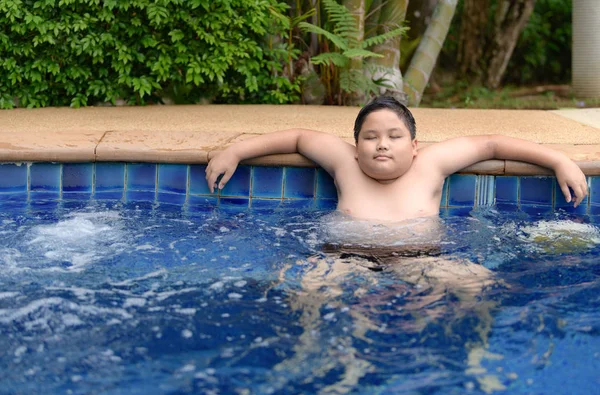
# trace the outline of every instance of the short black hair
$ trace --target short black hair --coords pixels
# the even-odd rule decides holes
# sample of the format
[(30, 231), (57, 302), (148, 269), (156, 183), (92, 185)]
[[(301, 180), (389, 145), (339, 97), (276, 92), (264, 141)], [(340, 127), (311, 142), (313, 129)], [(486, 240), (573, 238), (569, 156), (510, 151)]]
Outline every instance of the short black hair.
[(389, 109), (396, 113), (400, 120), (402, 120), (409, 131), (410, 131), (411, 139), (415, 139), (416, 135), (416, 123), (412, 114), (408, 108), (393, 97), (389, 96), (379, 96), (364, 106), (359, 112), (355, 121), (354, 128), (354, 134), (355, 142), (358, 142), (359, 133), (366, 118), (372, 112), (384, 109)]

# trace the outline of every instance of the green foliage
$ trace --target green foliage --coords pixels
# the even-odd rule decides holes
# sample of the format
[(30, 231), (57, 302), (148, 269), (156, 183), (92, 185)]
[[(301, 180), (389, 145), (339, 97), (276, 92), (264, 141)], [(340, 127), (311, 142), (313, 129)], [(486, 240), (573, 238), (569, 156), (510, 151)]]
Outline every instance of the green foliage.
[(383, 56), (367, 49), (373, 46), (380, 44), (405, 32), (406, 28), (398, 28), (362, 41), (358, 41), (360, 36), (356, 20), (346, 7), (331, 0), (323, 0), (323, 4), (328, 16), (328, 21), (331, 26), (330, 30), (305, 22), (300, 22), (299, 26), (303, 31), (320, 35), (327, 39), (333, 46), (334, 51), (321, 53), (311, 58), (314, 64), (334, 68), (337, 72), (340, 89), (347, 94), (362, 92), (376, 92), (378, 85), (362, 71), (352, 67), (353, 61), (374, 57), (381, 57)]
[(572, 32), (572, 5), (570, 1), (560, 0), (537, 0), (532, 14), (526, 27), (520, 37), (507, 69), (506, 81), (523, 84), (532, 83), (568, 83), (571, 78)]
[[(520, 36), (507, 68), (504, 81), (509, 84), (569, 83), (571, 75), (572, 31), (572, 2), (567, 0), (536, 0), (535, 7), (526, 27)], [(458, 3), (455, 17), (452, 23), (439, 60), (440, 69), (452, 70), (456, 68), (456, 61), (459, 43), (463, 0)], [(493, 19), (497, 0), (492, 0), (490, 4), (490, 26)]]
[(142, 0), (0, 0), (0, 107), (84, 106), (121, 99), (131, 104), (157, 103), (170, 94), (176, 102), (195, 103), (206, 97), (218, 102), (264, 103), (284, 103), (298, 99), (299, 81), (290, 81), (282, 72), (282, 64), (289, 52), (286, 43), (273, 44), (271, 38), (279, 33), (285, 36), (284, 23), (271, 17), (273, 12), (282, 13), (287, 6), (277, 0), (158, 0), (154, 1)]

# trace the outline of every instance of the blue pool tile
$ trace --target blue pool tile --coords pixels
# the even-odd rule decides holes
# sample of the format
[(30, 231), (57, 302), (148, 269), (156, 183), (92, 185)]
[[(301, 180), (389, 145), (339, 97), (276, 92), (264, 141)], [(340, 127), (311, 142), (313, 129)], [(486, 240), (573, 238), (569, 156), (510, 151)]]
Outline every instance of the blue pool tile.
[[(211, 195), (205, 178), (206, 174), (206, 165), (190, 165), (189, 174), (190, 179), (189, 184), (189, 194), (194, 195)], [(216, 191), (211, 196), (217, 196), (218, 192)]]
[(178, 193), (158, 192), (157, 197), (158, 202), (163, 203), (171, 204), (182, 205), (186, 202), (186, 195), (184, 194)]
[(553, 193), (554, 177), (521, 177), (520, 182), (520, 205), (531, 205), (552, 206), (553, 202)]
[[(558, 183), (555, 183), (555, 194), (554, 198), (555, 204), (555, 208), (559, 210), (571, 213), (583, 214), (587, 214), (589, 203), (589, 193), (582, 201), (579, 205), (575, 208), (573, 204), (573, 196), (571, 202), (567, 202)], [(570, 190), (572, 197), (574, 191)]]
[(495, 194), (496, 204), (505, 205), (518, 205), (519, 199), (519, 177), (513, 176), (497, 176), (495, 179), (496, 186), (495, 187)]
[(283, 186), (283, 167), (261, 167), (257, 166), (253, 167), (252, 178), (252, 197), (267, 198), (282, 198)]
[(27, 164), (0, 164), (0, 192), (10, 192), (12, 193), (27, 192)]
[(220, 192), (220, 196), (248, 197), (250, 196), (250, 189), (251, 167), (247, 166), (239, 166), (233, 175), (222, 190)]
[(440, 207), (447, 207), (448, 205), (448, 192), (449, 177), (447, 177), (444, 181), (444, 183), (442, 189), (442, 194), (440, 203)]
[(189, 195), (187, 201), (186, 206), (189, 211), (205, 211), (212, 210), (218, 206), (218, 197), (206, 196)]
[(315, 200), (313, 199), (284, 199), (282, 202), (282, 208), (295, 209), (304, 209), (315, 208), (316, 204), (317, 204)]
[(316, 207), (321, 210), (335, 210), (337, 207), (337, 199), (317, 199), (316, 202)]
[(282, 201), (281, 199), (266, 199), (252, 198), (251, 203), (251, 208), (254, 209), (275, 209), (279, 207), (281, 205)]
[(314, 198), (315, 194), (315, 178), (316, 170), (313, 168), (298, 168), (286, 167), (284, 174), (284, 198)]
[(98, 200), (122, 200), (124, 197), (124, 190), (119, 190), (121, 191), (96, 191), (94, 194), (94, 198)]
[(28, 194), (25, 190), (20, 192), (2, 193), (0, 193), (0, 202), (3, 202), (9, 205), (13, 202), (26, 202), (28, 199)]
[(529, 214), (532, 220), (536, 220), (540, 217), (546, 216), (553, 211), (552, 206), (548, 205), (538, 205), (524, 204), (520, 204), (520, 211)]
[(56, 192), (39, 192), (31, 195), (31, 199), (29, 201), (29, 209), (30, 215), (37, 215), (46, 216), (51, 215), (57, 208), (59, 204), (59, 199), (56, 197), (58, 196)]
[(588, 186), (589, 184), (589, 196), (590, 204), (596, 206), (600, 206), (600, 176), (591, 176), (593, 177), (589, 177)]
[(495, 207), (498, 211), (502, 211), (515, 212), (519, 211), (519, 205), (516, 203), (497, 203), (496, 202)]
[(11, 212), (12, 214), (16, 214), (27, 210), (29, 204), (28, 199), (27, 193), (23, 192), (13, 194), (13, 193), (4, 194), (0, 194), (0, 212)]
[(132, 163), (127, 165), (126, 169), (127, 173), (127, 191), (138, 191), (153, 192), (156, 190), (157, 164), (141, 163)]
[(440, 210), (440, 216), (445, 217), (466, 217), (470, 216), (472, 211), (473, 211), (473, 207), (447, 207), (449, 208), (444, 208)]
[(589, 192), (589, 208), (590, 214), (595, 215), (600, 214), (600, 176), (592, 176), (588, 178)]
[(462, 175), (454, 174), (449, 177), (448, 207), (457, 206), (473, 207), (475, 201), (476, 181), (476, 175)]
[(317, 199), (337, 199), (337, 192), (333, 178), (323, 169), (319, 168), (317, 171), (317, 190), (316, 195)]
[(156, 193), (153, 191), (143, 191), (127, 190), (125, 196), (126, 202), (154, 202), (156, 199)]
[(476, 206), (481, 207), (489, 207), (494, 205), (495, 201), (495, 177), (488, 175), (476, 175), (476, 193), (477, 197)]
[(181, 164), (160, 164), (158, 168), (158, 192), (176, 193), (185, 195), (186, 194), (188, 178), (188, 166)]
[(62, 197), (62, 199), (73, 200), (77, 200), (82, 201), (84, 200), (88, 202), (92, 195), (91, 191), (87, 192), (63, 192)]
[(62, 186), (63, 192), (78, 192), (91, 194), (92, 190), (94, 170), (94, 163), (64, 163), (62, 169), (62, 178), (63, 176)]
[(61, 177), (61, 165), (54, 163), (32, 163), (30, 167), (30, 191), (35, 192), (49, 192), (60, 193)]
[(123, 193), (125, 182), (125, 164), (121, 163), (107, 163), (99, 162), (95, 164), (95, 177), (94, 190), (96, 194), (99, 192), (115, 192), (119, 191)]
[(245, 207), (249, 207), (250, 203), (250, 199), (246, 198), (226, 197), (221, 197), (219, 200), (219, 205), (222, 206), (228, 206)]

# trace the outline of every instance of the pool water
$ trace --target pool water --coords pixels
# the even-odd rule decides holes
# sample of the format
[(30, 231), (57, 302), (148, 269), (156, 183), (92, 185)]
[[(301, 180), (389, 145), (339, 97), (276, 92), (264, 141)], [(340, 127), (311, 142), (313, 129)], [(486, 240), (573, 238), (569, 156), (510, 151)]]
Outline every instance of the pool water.
[[(282, 208), (266, 210), (221, 207), (207, 210), (179, 206), (86, 201), (4, 202), (0, 215), (0, 393), (147, 394), (184, 393), (284, 394), (297, 393), (430, 393), (595, 394), (600, 383), (600, 231), (596, 218), (559, 213), (533, 214), (489, 208), (459, 215), (441, 214), (440, 254), (434, 257), (402, 258), (374, 269), (363, 257), (322, 252), (331, 235), (329, 222), (337, 220), (331, 212)], [(366, 238), (395, 232), (378, 226), (363, 229)], [(423, 276), (416, 280), (411, 271), (416, 267)]]

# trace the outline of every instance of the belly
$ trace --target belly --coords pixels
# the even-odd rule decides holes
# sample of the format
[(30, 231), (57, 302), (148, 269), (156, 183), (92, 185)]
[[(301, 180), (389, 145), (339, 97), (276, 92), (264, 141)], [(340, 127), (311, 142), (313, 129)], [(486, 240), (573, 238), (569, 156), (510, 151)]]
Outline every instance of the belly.
[(390, 221), (358, 219), (339, 211), (323, 217), (323, 227), (326, 232), (326, 242), (339, 245), (357, 245), (369, 247), (398, 247), (438, 245), (444, 232), (441, 221), (437, 215), (415, 218), (399, 221)]

